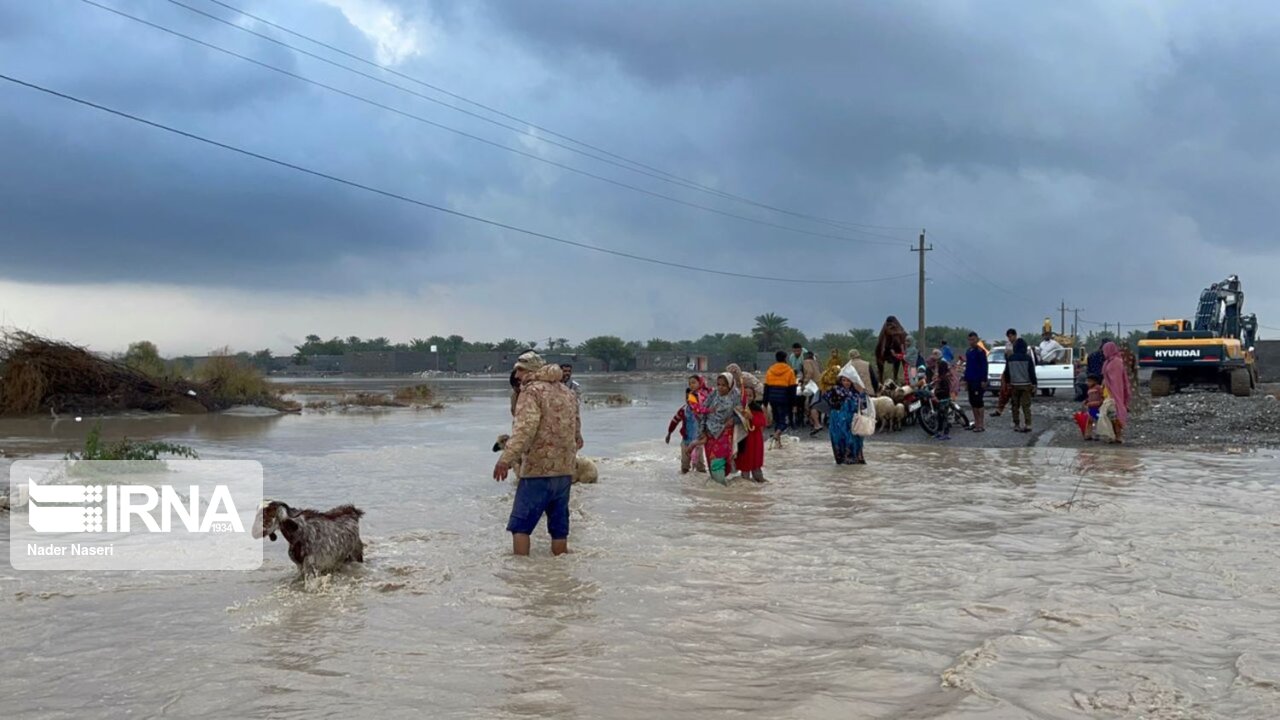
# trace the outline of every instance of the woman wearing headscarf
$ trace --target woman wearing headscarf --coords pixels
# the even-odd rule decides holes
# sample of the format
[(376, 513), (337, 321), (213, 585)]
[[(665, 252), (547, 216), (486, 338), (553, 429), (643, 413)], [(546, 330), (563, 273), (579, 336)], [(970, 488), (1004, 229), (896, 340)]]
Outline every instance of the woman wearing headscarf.
[(935, 381), (939, 363), (942, 359), (942, 352), (938, 349), (934, 349), (925, 363), (926, 371), (926, 378), (927, 382), (933, 382)]
[(823, 421), (823, 416), (829, 413), (830, 409), (825, 398), (826, 393), (833, 389), (837, 384), (839, 373), (842, 367), (842, 361), (839, 350), (832, 349), (825, 367), (818, 381), (819, 391), (809, 409), (811, 427), (810, 436), (815, 436), (824, 428)]
[(725, 372), (730, 375), (733, 386), (738, 392), (743, 406), (746, 406), (745, 390), (751, 389), (756, 399), (763, 399), (763, 384), (756, 376), (751, 373), (743, 371), (737, 363), (727, 365)]
[(709, 465), (715, 466), (717, 460), (721, 460), (726, 479), (734, 473), (734, 458), (737, 449), (734, 440), (735, 425), (741, 423), (741, 394), (734, 384), (733, 376), (727, 372), (721, 374), (716, 381), (716, 390), (708, 396), (704, 404), (705, 415), (702, 422), (704, 433), (706, 454)]
[(876, 366), (881, 380), (887, 377), (884, 371), (885, 365), (891, 363), (893, 368), (892, 378), (896, 380), (900, 373), (907, 349), (907, 332), (895, 316), (889, 316), (886, 320), (880, 333), (875, 351)]
[(711, 394), (713, 390), (708, 384), (704, 376), (697, 374), (689, 376), (688, 386), (686, 392), (686, 403), (695, 409), (700, 408)]
[(857, 372), (847, 365), (840, 371), (837, 385), (824, 395), (824, 400), (830, 407), (829, 435), (836, 464), (865, 464), (863, 453), (863, 437), (853, 434), (852, 427), (853, 419), (859, 408), (864, 396), (865, 388)]
[(1131, 400), (1131, 387), (1128, 373), (1119, 347), (1113, 342), (1107, 342), (1103, 347), (1104, 362), (1102, 372), (1104, 389), (1115, 404), (1116, 415), (1112, 423), (1116, 438), (1114, 442), (1118, 444), (1123, 443), (1123, 430), (1128, 420), (1128, 406)]

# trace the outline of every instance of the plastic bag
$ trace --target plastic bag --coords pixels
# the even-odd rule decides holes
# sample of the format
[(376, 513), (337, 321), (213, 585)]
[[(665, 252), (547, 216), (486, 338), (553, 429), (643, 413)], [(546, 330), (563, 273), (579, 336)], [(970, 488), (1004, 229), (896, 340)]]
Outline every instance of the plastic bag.
[(860, 408), (854, 416), (852, 424), (852, 431), (854, 435), (862, 437), (869, 437), (874, 435), (877, 421), (876, 411), (874, 403), (868, 402), (864, 399), (860, 404)]
[(1098, 437), (1102, 440), (1110, 442), (1116, 440), (1116, 437), (1112, 423), (1112, 419), (1115, 414), (1116, 408), (1114, 399), (1108, 397), (1103, 403), (1099, 411), (1099, 416), (1095, 426), (1095, 430)]

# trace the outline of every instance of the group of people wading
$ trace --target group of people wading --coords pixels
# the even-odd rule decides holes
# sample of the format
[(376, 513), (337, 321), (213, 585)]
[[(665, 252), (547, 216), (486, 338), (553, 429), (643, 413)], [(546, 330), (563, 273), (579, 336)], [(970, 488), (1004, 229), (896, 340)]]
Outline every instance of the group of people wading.
[[(770, 424), (775, 445), (780, 447), (783, 433), (808, 421), (813, 435), (822, 430), (825, 417), (835, 463), (842, 465), (865, 464), (864, 438), (871, 433), (858, 423), (869, 397), (890, 380), (911, 384), (907, 354), (911, 340), (899, 321), (891, 315), (880, 330), (873, 368), (855, 348), (844, 359), (836, 349), (821, 369), (813, 354), (794, 344), (791, 353), (779, 350), (763, 381), (732, 363), (709, 385), (702, 375), (689, 376), (682, 403), (668, 425), (667, 443), (678, 428), (681, 433), (681, 472), (702, 471), (724, 484), (735, 475), (764, 484), (765, 430)], [(570, 490), (578, 451), (583, 447), (577, 383), (571, 380), (572, 366), (548, 365), (535, 351), (521, 354), (511, 374), (513, 429), (492, 476), (503, 481), (514, 467), (520, 479), (508, 525), (516, 555), (528, 555), (532, 532), (545, 513), (555, 555), (567, 552)], [(1088, 439), (1101, 421), (1113, 432), (1100, 433), (1112, 442), (1122, 442), (1131, 394), (1130, 376), (1118, 345), (1108, 341), (1088, 357), (1086, 409), (1090, 417)], [(973, 332), (964, 360), (956, 364), (946, 343), (919, 364), (916, 381), (930, 383), (941, 405), (954, 401), (962, 381), (967, 388), (976, 423), (970, 429), (984, 431), (983, 406), (987, 383), (987, 349)], [(1035, 362), (1026, 342), (1010, 328), (999, 405), (994, 417), (1012, 403), (1015, 431), (1030, 432), (1030, 402), (1036, 388)], [(949, 439), (946, 425), (937, 438)]]
[[(679, 429), (681, 436), (681, 472), (707, 472), (715, 479), (724, 483), (736, 473), (743, 478), (764, 483), (765, 430), (771, 426), (775, 447), (780, 447), (783, 434), (791, 427), (809, 421), (815, 434), (822, 429), (822, 419), (825, 414), (835, 462), (842, 465), (866, 464), (863, 436), (854, 432), (854, 417), (866, 406), (870, 386), (864, 377), (871, 377), (871, 369), (858, 350), (849, 351), (847, 363), (834, 350), (824, 369), (820, 369), (813, 355), (797, 344), (790, 352), (776, 351), (774, 364), (767, 369), (764, 382), (734, 363), (717, 376), (713, 388), (702, 375), (689, 375), (683, 402), (669, 422), (666, 441)], [(801, 388), (810, 383), (817, 391), (806, 395)]]

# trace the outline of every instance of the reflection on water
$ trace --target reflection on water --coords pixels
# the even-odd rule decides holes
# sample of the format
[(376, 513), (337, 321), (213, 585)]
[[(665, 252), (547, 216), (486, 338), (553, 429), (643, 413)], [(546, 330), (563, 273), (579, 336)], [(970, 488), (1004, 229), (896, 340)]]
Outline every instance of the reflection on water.
[[(585, 410), (586, 452), (601, 459), (601, 484), (574, 489), (572, 555), (553, 560), (544, 530), (535, 536), (535, 558), (511, 559), (504, 524), (513, 488), (490, 479), (492, 437), (510, 421), (500, 382), (446, 411), (256, 417), (221, 416), (111, 420), (103, 429), (192, 443), (206, 457), (257, 458), (266, 466), (267, 493), (297, 505), (324, 508), (352, 500), (366, 510), (367, 565), (307, 585), (296, 580), (282, 543), (267, 544), (265, 567), (252, 573), (57, 575), (0, 571), (0, 705), (6, 717), (228, 716), (679, 718), (727, 717), (816, 718), (1259, 718), (1280, 716), (1280, 584), (1273, 541), (1279, 520), (1273, 455), (1201, 455), (1083, 450), (965, 450), (870, 443), (866, 467), (836, 467), (822, 443), (793, 445), (768, 455), (768, 483), (707, 484), (703, 475), (678, 475), (677, 448), (661, 443), (678, 386), (638, 386), (622, 389), (649, 404)], [(4, 426), (59, 453), (82, 437), (40, 419)]]

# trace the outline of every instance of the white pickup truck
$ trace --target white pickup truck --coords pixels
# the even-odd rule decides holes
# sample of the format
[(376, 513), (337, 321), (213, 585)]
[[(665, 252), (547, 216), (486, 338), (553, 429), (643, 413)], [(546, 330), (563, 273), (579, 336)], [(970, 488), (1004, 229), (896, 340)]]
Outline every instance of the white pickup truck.
[[(1054, 395), (1058, 389), (1074, 392), (1075, 377), (1074, 356), (1075, 348), (1066, 348), (1067, 352), (1064, 360), (1051, 365), (1036, 365), (1037, 386), (1043, 395)], [(993, 394), (998, 394), (1005, 365), (1005, 351), (1003, 347), (996, 347), (989, 352), (988, 359), (989, 391)]]

